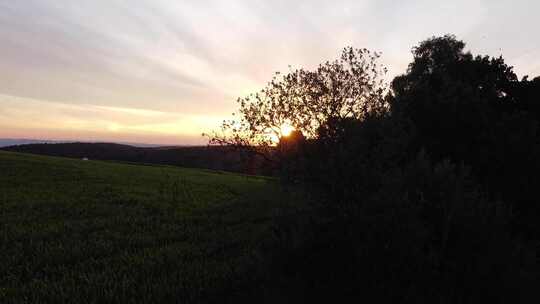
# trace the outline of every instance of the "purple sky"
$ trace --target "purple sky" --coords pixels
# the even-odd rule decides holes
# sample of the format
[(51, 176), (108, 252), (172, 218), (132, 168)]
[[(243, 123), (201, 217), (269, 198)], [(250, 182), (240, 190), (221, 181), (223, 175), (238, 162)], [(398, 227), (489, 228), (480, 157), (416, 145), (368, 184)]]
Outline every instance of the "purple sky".
[(188, 144), (205, 143), (200, 133), (216, 128), (236, 107), (236, 98), (260, 89), (275, 71), (286, 71), (288, 66), (309, 68), (325, 60), (336, 58), (342, 47), (349, 45), (383, 52), (381, 62), (389, 68), (389, 77), (404, 72), (411, 59), (410, 49), (420, 41), (434, 35), (453, 33), (468, 43), (468, 48), (475, 53), (497, 56), (502, 54), (519, 75), (540, 75), (540, 1), (461, 0), (455, 1), (391, 1), (387, 0), (347, 1), (167, 1), (160, 0), (122, 1), (105, 0), (81, 1), (37, 0), (0, 0), (0, 137), (123, 141), (171, 144)]

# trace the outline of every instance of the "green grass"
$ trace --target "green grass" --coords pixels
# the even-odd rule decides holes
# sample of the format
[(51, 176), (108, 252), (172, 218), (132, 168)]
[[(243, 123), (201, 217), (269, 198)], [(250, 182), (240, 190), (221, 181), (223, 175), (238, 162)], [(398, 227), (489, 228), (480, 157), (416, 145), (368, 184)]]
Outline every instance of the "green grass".
[(242, 293), (256, 281), (257, 247), (262, 237), (268, 231), (270, 214), (280, 199), (278, 187), (272, 179), (166, 166), (144, 166), (95, 161), (89, 161), (0, 152), (0, 303), (165, 303), (223, 301)]

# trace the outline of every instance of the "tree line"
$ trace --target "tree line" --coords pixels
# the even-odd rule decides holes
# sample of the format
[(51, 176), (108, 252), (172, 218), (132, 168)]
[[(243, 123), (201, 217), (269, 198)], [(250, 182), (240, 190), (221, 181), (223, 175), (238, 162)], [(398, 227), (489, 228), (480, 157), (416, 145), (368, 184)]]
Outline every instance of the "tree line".
[[(224, 122), (221, 131), (210, 134), (211, 143), (231, 145), (265, 157), (275, 165), (275, 170), (284, 186), (302, 193), (309, 205), (301, 214), (280, 222), (276, 229), (281, 246), (273, 258), (275, 269), (283, 269), (279, 276), (296, 284), (307, 298), (330, 300), (373, 296), (381, 302), (411, 302), (470, 303), (487, 300), (497, 303), (526, 302), (534, 297), (534, 287), (540, 280), (538, 261), (540, 238), (540, 129), (540, 78), (518, 77), (502, 57), (474, 55), (465, 50), (465, 43), (452, 35), (428, 38), (412, 49), (413, 59), (405, 73), (394, 78), (388, 86), (383, 80), (387, 69), (378, 63), (380, 55), (365, 49), (345, 48), (337, 60), (323, 63), (313, 70), (298, 69), (276, 75), (262, 91), (239, 99), (238, 119)], [(295, 130), (286, 136), (282, 132), (282, 125), (292, 126)]]

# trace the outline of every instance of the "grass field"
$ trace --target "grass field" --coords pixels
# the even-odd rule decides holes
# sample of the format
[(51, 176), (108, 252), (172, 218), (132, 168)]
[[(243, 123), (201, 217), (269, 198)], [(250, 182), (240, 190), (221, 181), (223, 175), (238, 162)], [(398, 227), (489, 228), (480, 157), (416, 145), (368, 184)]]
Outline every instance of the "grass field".
[(269, 219), (280, 198), (277, 184), (271, 179), (200, 170), (161, 166), (150, 166), (47, 157), (4, 152), (0, 152), (0, 303), (107, 303), (220, 302), (243, 293), (246, 286), (256, 284), (257, 273), (252, 266), (257, 263), (257, 247), (262, 237), (269, 229)]

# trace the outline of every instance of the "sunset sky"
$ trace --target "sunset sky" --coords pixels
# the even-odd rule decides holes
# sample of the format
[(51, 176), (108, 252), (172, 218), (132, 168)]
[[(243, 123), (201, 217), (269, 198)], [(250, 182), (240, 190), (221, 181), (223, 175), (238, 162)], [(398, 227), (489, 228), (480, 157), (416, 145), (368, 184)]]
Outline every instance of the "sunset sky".
[(201, 133), (218, 127), (220, 122), (236, 109), (236, 98), (258, 90), (269, 80), (275, 71), (287, 71), (288, 66), (310, 68), (322, 61), (337, 58), (342, 47), (350, 45), (382, 52), (382, 63), (388, 67), (390, 77), (403, 72), (411, 59), (410, 48), (430, 36), (451, 33), (466, 41), (469, 49), (475, 53), (504, 57), (519, 75), (540, 76), (540, 1), (465, 0), (453, 1), (392, 1), (388, 0), (344, 1), (229, 1), (102, 0), (82, 1), (54, 0), (0, 0), (0, 138), (17, 138), (131, 142), (165, 144), (204, 144)]

